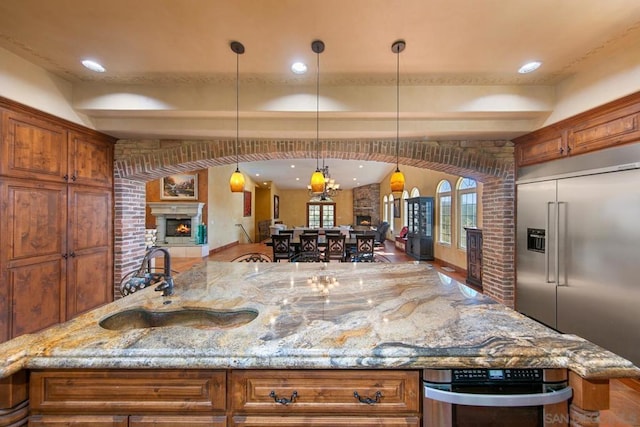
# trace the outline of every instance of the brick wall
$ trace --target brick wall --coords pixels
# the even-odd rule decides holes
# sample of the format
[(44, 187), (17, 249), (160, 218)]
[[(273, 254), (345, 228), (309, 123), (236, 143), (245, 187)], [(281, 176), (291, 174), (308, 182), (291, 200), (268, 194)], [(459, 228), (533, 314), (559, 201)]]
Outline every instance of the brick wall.
[[(417, 139), (402, 139), (398, 148), (399, 163), (472, 178), (484, 183), (483, 204), (483, 235), (484, 245), (483, 286), (486, 294), (510, 307), (514, 306), (515, 206), (514, 161), (513, 144), (508, 141), (425, 141)], [(144, 255), (144, 182), (171, 174), (235, 163), (235, 140), (121, 140), (115, 146), (115, 198), (116, 202), (115, 247), (116, 281), (118, 285), (122, 274), (138, 267)], [(237, 150), (241, 162), (287, 158), (315, 158), (315, 140), (241, 140)], [(355, 159), (396, 163), (396, 140), (388, 140), (355, 140), (323, 141), (326, 159)]]

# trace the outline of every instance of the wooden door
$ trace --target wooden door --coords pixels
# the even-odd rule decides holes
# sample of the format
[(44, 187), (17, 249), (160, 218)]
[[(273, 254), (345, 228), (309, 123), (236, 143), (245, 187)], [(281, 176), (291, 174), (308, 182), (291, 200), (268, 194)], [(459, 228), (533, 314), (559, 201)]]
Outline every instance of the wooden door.
[(69, 186), (68, 247), (69, 260), (67, 274), (67, 287), (66, 291), (67, 299), (66, 310), (67, 319), (113, 300), (113, 268), (112, 194), (111, 189), (73, 185)]
[(70, 131), (68, 135), (70, 152), (69, 169), (68, 173), (71, 183), (91, 185), (107, 187), (111, 187), (113, 183), (113, 149), (114, 145), (111, 141), (88, 134)]
[(2, 285), (0, 289), (0, 342), (20, 335), (33, 332), (63, 321), (65, 316), (65, 303), (64, 286), (66, 274), (66, 236), (67, 186), (63, 184), (33, 182), (29, 180), (3, 179), (0, 183), (0, 198), (3, 202), (0, 217), (0, 267)]
[(47, 121), (37, 119), (27, 114), (5, 111), (2, 115), (2, 137), (0, 149), (0, 175), (24, 178), (39, 179), (57, 182), (64, 182), (68, 170), (67, 155), (67, 132), (61, 127)]

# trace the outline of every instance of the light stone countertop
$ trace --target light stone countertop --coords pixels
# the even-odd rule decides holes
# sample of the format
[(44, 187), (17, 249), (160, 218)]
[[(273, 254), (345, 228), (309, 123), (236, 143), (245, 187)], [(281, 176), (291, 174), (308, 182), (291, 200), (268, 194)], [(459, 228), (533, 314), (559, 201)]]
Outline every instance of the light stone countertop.
[[(640, 370), (630, 362), (577, 336), (557, 333), (439, 273), (426, 264), (358, 263), (249, 263), (205, 262), (175, 278), (175, 295), (167, 298), (148, 288), (82, 315), (68, 322), (0, 344), (0, 378), (23, 369), (56, 368), (176, 368), (207, 369), (246, 368), (355, 369), (484, 367), (507, 368), (567, 368), (586, 378), (639, 377)], [(258, 316), (253, 321), (232, 329), (177, 326), (117, 331), (103, 329), (98, 323), (110, 314), (132, 308), (166, 311), (178, 310), (183, 307), (229, 310), (246, 309), (258, 311)], [(325, 293), (314, 282), (333, 284)]]

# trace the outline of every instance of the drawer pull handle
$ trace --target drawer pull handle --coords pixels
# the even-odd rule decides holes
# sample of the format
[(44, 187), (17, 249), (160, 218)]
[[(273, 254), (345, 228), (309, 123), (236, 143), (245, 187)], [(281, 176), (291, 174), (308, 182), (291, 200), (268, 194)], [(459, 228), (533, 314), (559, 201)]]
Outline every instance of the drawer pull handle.
[(293, 392), (290, 399), (284, 398), (278, 398), (275, 392), (276, 391), (271, 391), (269, 395), (269, 397), (273, 398), (276, 403), (279, 403), (283, 405), (287, 405), (291, 403), (294, 403), (298, 395), (297, 391)]
[(378, 390), (375, 394), (375, 399), (373, 399), (369, 397), (361, 397), (357, 391), (354, 391), (354, 396), (359, 402), (372, 405), (372, 404), (376, 404), (380, 402), (380, 398), (382, 397), (382, 393)]

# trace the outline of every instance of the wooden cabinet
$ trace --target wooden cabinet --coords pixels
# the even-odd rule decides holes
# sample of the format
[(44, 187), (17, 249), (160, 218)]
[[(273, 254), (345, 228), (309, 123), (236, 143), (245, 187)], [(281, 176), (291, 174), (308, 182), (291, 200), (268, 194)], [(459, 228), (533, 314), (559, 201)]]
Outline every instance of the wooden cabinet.
[(482, 230), (475, 228), (465, 228), (467, 235), (467, 276), (466, 281), (467, 283), (482, 288), (482, 247), (483, 243)]
[(419, 427), (421, 420), (421, 403), (420, 372), (412, 370), (236, 370), (227, 372), (220, 370), (36, 370), (30, 373), (29, 397), (30, 401), (30, 425), (47, 426), (127, 426), (134, 427), (157, 426), (212, 426), (216, 427), (237, 426), (285, 426), (289, 427), (334, 426), (368, 427), (372, 425), (389, 426)]
[(232, 426), (260, 426), (269, 425), (308, 426), (310, 422), (319, 426), (369, 426), (373, 424), (383, 426), (420, 426), (420, 380), (418, 371), (366, 370), (361, 371), (321, 370), (259, 370), (232, 371), (230, 398), (233, 414)]
[(30, 377), (30, 425), (41, 425), (134, 426), (138, 427), (158, 425), (175, 426), (226, 426), (226, 372), (217, 370), (67, 370), (50, 371), (32, 371)]
[(406, 244), (406, 253), (418, 260), (434, 260), (434, 243), (433, 239), (434, 233), (434, 197), (416, 197), (407, 199), (407, 210), (408, 230)]
[(24, 108), (1, 109), (0, 136), (0, 240), (6, 242), (0, 248), (0, 342), (56, 324), (113, 299), (113, 140), (91, 131), (83, 132), (62, 121)]
[(640, 141), (640, 93), (636, 93), (590, 110), (554, 124), (514, 139), (515, 147), (515, 159), (518, 167), (522, 167), (559, 159), (569, 156), (582, 154), (634, 142)]
[(113, 142), (95, 135), (67, 129), (62, 125), (21, 112), (4, 111), (2, 115), (2, 158), (0, 162), (0, 175), (13, 177), (111, 187), (113, 182)]

